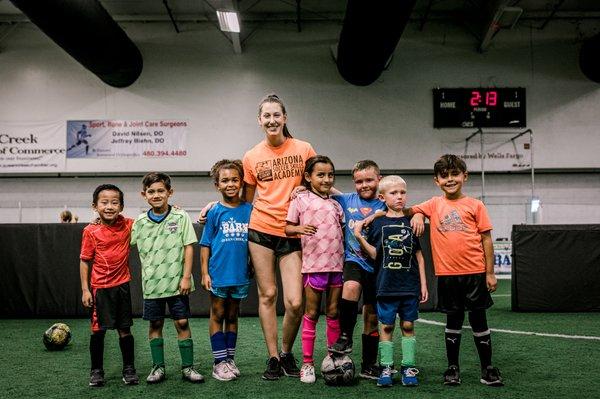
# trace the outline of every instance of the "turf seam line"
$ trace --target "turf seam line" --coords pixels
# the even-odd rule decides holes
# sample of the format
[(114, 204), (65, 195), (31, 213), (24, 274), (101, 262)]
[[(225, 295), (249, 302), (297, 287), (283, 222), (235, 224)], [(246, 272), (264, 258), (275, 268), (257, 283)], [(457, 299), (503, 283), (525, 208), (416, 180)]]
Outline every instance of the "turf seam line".
[[(523, 331), (502, 329), (490, 328), (491, 331), (496, 332), (515, 334), (521, 335), (536, 336), (557, 338), (572, 339), (593, 340), (600, 341), (600, 337), (596, 336), (570, 335), (562, 334), (544, 333), (529, 331)], [(446, 323), (430, 320), (423, 319), (419, 319), (416, 321), (425, 324), (441, 326), (445, 326)], [(465, 325), (464, 328), (471, 329), (471, 327)]]

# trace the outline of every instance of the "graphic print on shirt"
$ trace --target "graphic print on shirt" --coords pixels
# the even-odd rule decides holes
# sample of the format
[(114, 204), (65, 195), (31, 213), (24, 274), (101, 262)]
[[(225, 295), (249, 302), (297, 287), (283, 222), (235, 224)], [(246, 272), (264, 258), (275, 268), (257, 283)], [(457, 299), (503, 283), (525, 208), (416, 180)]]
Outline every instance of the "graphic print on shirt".
[(258, 162), (255, 165), (255, 171), (257, 180), (265, 182), (300, 176), (302, 176), (304, 168), (305, 162), (301, 155), (291, 155)]
[(389, 269), (410, 269), (410, 262), (413, 250), (412, 230), (410, 227), (402, 225), (387, 225), (382, 227), (382, 239), (383, 258), (382, 267)]
[(247, 221), (244, 223), (238, 222), (232, 217), (230, 217), (229, 220), (223, 221), (221, 223), (220, 229), (224, 237), (221, 241), (222, 242), (240, 241), (243, 242), (247, 241), (248, 225)]
[(445, 215), (441, 218), (439, 222), (438, 231), (442, 232), (459, 231), (466, 231), (467, 227), (461, 218), (457, 210), (453, 209), (451, 212)]

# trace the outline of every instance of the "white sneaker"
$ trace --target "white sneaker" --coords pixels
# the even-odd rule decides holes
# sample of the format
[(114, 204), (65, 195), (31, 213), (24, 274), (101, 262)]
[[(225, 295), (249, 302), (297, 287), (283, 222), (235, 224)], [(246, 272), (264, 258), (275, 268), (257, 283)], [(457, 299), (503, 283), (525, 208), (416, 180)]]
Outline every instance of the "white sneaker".
[(204, 378), (199, 372), (195, 370), (193, 366), (189, 366), (182, 369), (182, 379), (194, 383), (200, 383), (204, 382)]
[(231, 370), (227, 361), (222, 361), (213, 365), (213, 369), (212, 376), (216, 379), (222, 381), (230, 381), (236, 378), (236, 377)]
[(314, 365), (305, 363), (302, 367), (300, 371), (300, 381), (304, 383), (315, 383), (316, 380), (315, 371)]
[(238, 377), (241, 375), (240, 371), (234, 361), (234, 360), (229, 358), (229, 359), (226, 360), (227, 363), (229, 368), (233, 374), (237, 377)]

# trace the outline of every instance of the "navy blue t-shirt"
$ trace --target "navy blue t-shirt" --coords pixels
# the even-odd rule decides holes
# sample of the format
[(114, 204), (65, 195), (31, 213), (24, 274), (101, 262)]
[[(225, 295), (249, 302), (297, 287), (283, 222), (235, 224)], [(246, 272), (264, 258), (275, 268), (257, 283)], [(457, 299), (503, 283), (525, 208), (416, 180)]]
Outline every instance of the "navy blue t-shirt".
[(392, 217), (384, 216), (374, 220), (368, 230), (366, 240), (377, 249), (377, 255), (374, 265), (374, 270), (377, 275), (376, 284), (376, 292), (378, 297), (385, 296), (420, 295), (420, 281), (418, 263), (415, 254), (421, 248), (418, 239), (413, 233), (410, 223), (410, 219), (406, 217)]
[(209, 273), (214, 287), (223, 287), (249, 284), (248, 271), (248, 225), (253, 205), (243, 202), (233, 209), (218, 203), (207, 213), (207, 219), (199, 245), (211, 248), (211, 255), (209, 261)]

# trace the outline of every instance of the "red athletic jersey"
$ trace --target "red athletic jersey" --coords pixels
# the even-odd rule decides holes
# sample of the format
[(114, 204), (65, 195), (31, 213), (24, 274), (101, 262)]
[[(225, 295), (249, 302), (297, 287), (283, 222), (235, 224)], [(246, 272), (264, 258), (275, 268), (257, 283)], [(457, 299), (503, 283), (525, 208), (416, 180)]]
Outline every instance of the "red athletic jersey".
[(130, 249), (130, 237), (133, 223), (133, 219), (127, 218), (120, 215), (112, 226), (101, 224), (86, 226), (83, 231), (80, 259), (84, 261), (93, 261), (91, 275), (91, 288), (110, 288), (128, 282), (131, 278), (128, 260)]

